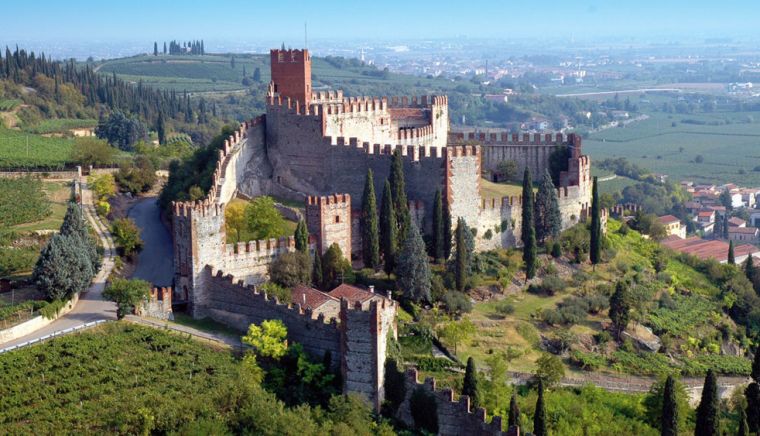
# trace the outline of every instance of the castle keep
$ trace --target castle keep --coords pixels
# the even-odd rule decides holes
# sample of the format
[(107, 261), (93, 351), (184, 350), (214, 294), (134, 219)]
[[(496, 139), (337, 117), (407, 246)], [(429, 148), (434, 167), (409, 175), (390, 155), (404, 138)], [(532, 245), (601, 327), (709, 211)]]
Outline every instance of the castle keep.
[(515, 160), (521, 172), (527, 166), (538, 179), (548, 167), (551, 154), (561, 146), (570, 149), (566, 170), (561, 173), (557, 189), (564, 229), (586, 216), (591, 198), (590, 161), (582, 152), (580, 137), (573, 135), (515, 134), (494, 130), (450, 130), (447, 98), (443, 96), (402, 97), (345, 97), (341, 91), (313, 92), (311, 81), (311, 58), (308, 50), (272, 50), (270, 54), (272, 79), (268, 89), (266, 114), (244, 123), (223, 143), (209, 193), (202, 201), (174, 203), (173, 210), (175, 298), (187, 301), (194, 317), (208, 317), (244, 330), (251, 323), (277, 317), (285, 322), (292, 340), (302, 343), (309, 353), (320, 356), (329, 350), (341, 367), (345, 390), (365, 393), (377, 407), (382, 402), (386, 340), (396, 334), (395, 321), (397, 303), (384, 296), (367, 308), (342, 300), (338, 319), (327, 320), (296, 304), (289, 307), (257, 291), (255, 286), (267, 279), (267, 266), (282, 253), (295, 250), (294, 238), (226, 244), (224, 220), (225, 205), (238, 193), (248, 196), (268, 195), (304, 202), (312, 252), (323, 252), (333, 243), (338, 243), (345, 255), (359, 257), (361, 231), (351, 210), (359, 210), (367, 169), (373, 169), (378, 194), (390, 172), (391, 154), (398, 149), (403, 158), (407, 192), (413, 216), (424, 230), (430, 228), (435, 192), (441, 189), (454, 226), (460, 216), (476, 231), (476, 249), (481, 250), (518, 245), (522, 198), (483, 198), (480, 187), (482, 173), (494, 170), (502, 160)]

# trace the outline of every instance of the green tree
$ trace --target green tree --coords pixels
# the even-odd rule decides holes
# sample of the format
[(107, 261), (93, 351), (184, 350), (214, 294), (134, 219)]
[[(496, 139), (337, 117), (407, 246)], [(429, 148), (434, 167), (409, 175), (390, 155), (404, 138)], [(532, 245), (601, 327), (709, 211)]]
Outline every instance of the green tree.
[(351, 271), (351, 266), (349, 262), (344, 256), (341, 249), (337, 243), (333, 243), (324, 254), (322, 261), (323, 285), (323, 289), (331, 289), (339, 285), (344, 281), (346, 274)]
[(396, 149), (393, 154), (389, 178), (394, 209), (395, 213), (396, 223), (398, 227), (397, 242), (400, 246), (406, 236), (406, 231), (411, 220), (409, 211), (409, 207), (405, 187), (405, 181), (403, 163), (403, 157), (400, 149)]
[(252, 200), (245, 208), (245, 219), (246, 225), (254, 240), (259, 240), (282, 237), (286, 232), (285, 220), (275, 206), (274, 200), (268, 196), (261, 196)]
[(60, 233), (71, 238), (73, 242), (77, 243), (89, 262), (90, 268), (94, 273), (98, 266), (99, 260), (97, 252), (96, 243), (90, 235), (88, 227), (79, 205), (73, 202), (69, 202), (67, 206), (67, 211), (60, 229)]
[(747, 404), (746, 411), (747, 420), (750, 432), (757, 433), (760, 429), (760, 384), (753, 381), (747, 387), (744, 392)]
[(557, 385), (565, 375), (565, 369), (560, 358), (554, 355), (548, 353), (544, 353), (537, 359), (536, 364), (535, 377), (547, 387), (551, 387)]
[(431, 274), (424, 242), (414, 221), (411, 221), (407, 231), (407, 235), (401, 250), (397, 267), (398, 285), (400, 289), (404, 292), (405, 297), (417, 302), (422, 301), (431, 301)]
[(620, 339), (622, 333), (628, 325), (630, 318), (631, 302), (627, 283), (623, 279), (617, 282), (615, 291), (610, 300), (609, 316), (615, 328), (617, 338)]
[(534, 215), (536, 238), (538, 242), (542, 244), (549, 238), (554, 239), (558, 238), (561, 230), (561, 217), (555, 185), (553, 184), (551, 176), (547, 170), (544, 175), (535, 198)]
[(463, 292), (465, 289), (468, 282), (471, 269), (471, 262), (472, 252), (471, 252), (467, 242), (467, 235), (470, 231), (464, 218), (460, 217), (458, 220), (457, 227), (455, 232), (456, 238), (455, 264), (455, 279), (457, 290)]
[(261, 80), (261, 72), (259, 67), (256, 67), (252, 76), (252, 79), (256, 82), (260, 82)]
[(451, 232), (452, 228), (452, 219), (448, 205), (443, 208), (443, 230), (444, 240), (443, 245), (444, 255), (444, 259), (449, 259), (451, 255), (452, 243), (453, 236)]
[(760, 347), (756, 348), (751, 369), (751, 377), (755, 382), (760, 383)]
[(711, 368), (707, 373), (704, 384), (700, 403), (696, 411), (696, 417), (695, 436), (720, 436), (720, 422), (719, 418), (720, 408), (719, 400), (717, 390), (717, 376)]
[(749, 426), (747, 420), (747, 415), (744, 409), (740, 407), (739, 410), (739, 422), (737, 436), (749, 436), (750, 434)]
[(149, 297), (150, 289), (150, 284), (143, 280), (139, 280), (135, 279), (131, 280), (116, 278), (111, 283), (103, 292), (103, 296), (108, 300), (115, 302), (117, 305), (117, 319), (123, 319), (125, 315), (133, 312), (136, 305)]
[(261, 325), (251, 324), (246, 335), (242, 337), (242, 342), (253, 347), (257, 356), (277, 359), (283, 357), (287, 351), (288, 347), (287, 342), (287, 329), (281, 320), (275, 319), (262, 321)]
[(312, 285), (321, 290), (323, 281), (323, 272), (322, 267), (321, 256), (318, 249), (314, 254), (312, 273)]
[(673, 383), (671, 388), (672, 392), (666, 395), (666, 386), (668, 383), (668, 378), (661, 378), (651, 385), (650, 390), (644, 399), (643, 403), (646, 409), (646, 416), (648, 424), (662, 431), (663, 425), (665, 421), (672, 422), (673, 418), (666, 418), (664, 414), (666, 407), (670, 410), (672, 406), (666, 406), (666, 403), (672, 399), (675, 403), (676, 410), (675, 413), (675, 425), (671, 428), (686, 428), (687, 424), (687, 419), (692, 409), (687, 401), (689, 397), (684, 385), (675, 378), (673, 378)]
[(755, 267), (754, 263), (753, 256), (748, 256), (745, 265), (744, 271), (747, 278), (753, 285), (753, 287), (756, 293), (760, 294), (760, 271)]
[(95, 166), (113, 164), (116, 149), (109, 145), (107, 141), (91, 137), (82, 137), (75, 139), (72, 147), (71, 156), (72, 161), (85, 167), (91, 165)]
[(454, 348), (454, 353), (456, 354), (458, 345), (469, 338), (469, 337), (475, 333), (475, 326), (469, 319), (465, 318), (460, 320), (448, 322), (438, 330), (438, 335), (447, 342), (453, 344)]
[(110, 144), (115, 146), (124, 151), (132, 151), (136, 143), (147, 138), (147, 130), (145, 126), (137, 117), (125, 115), (123, 112), (116, 110), (107, 117), (101, 120), (95, 130), (95, 134), (99, 138), (107, 140)]
[(381, 209), (380, 222), (380, 245), (383, 256), (385, 273), (389, 275), (395, 269), (397, 245), (397, 232), (396, 217), (390, 184), (386, 179), (384, 187)]
[(276, 283), (287, 288), (291, 288), (300, 284), (309, 284), (311, 277), (311, 259), (307, 253), (297, 251), (284, 253), (276, 258), (269, 266), (269, 275), (271, 280)]
[(166, 129), (164, 117), (163, 112), (159, 112), (157, 119), (155, 128), (157, 133), (158, 139), (160, 145), (164, 145), (166, 142)]
[(507, 430), (512, 429), (513, 427), (518, 429), (521, 427), (521, 423), (520, 410), (517, 401), (517, 392), (516, 388), (513, 388), (513, 392), (510, 401), (508, 417), (508, 421)]
[(727, 188), (720, 193), (719, 200), (721, 204), (725, 207), (727, 212), (732, 210), (733, 206), (731, 194)]
[(143, 244), (140, 234), (140, 230), (132, 219), (128, 218), (120, 218), (113, 222), (111, 231), (114, 238), (114, 241), (124, 255), (128, 257), (131, 257), (139, 251)]
[(526, 281), (535, 277), (536, 272), (537, 250), (536, 234), (534, 218), (533, 214), (534, 210), (533, 192), (532, 181), (529, 169), (526, 167), (524, 172), (522, 194), (523, 201), (522, 208), (522, 216), (521, 237), (523, 244), (523, 260), (525, 264), (526, 277)]
[(444, 259), (444, 251), (445, 253), (444, 240), (445, 236), (444, 231), (444, 219), (443, 212), (442, 195), (439, 188), (436, 192), (434, 200), (433, 219), (433, 224), (432, 222), (433, 229), (431, 249), (431, 256), (438, 262)]
[(470, 404), (473, 411), (479, 407), (480, 407), (480, 397), (478, 383), (478, 376), (474, 361), (472, 357), (468, 357), (462, 390), (462, 395), (468, 395), (470, 399)]
[(234, 242), (236, 243), (241, 242), (241, 233), (246, 228), (245, 211), (245, 204), (233, 202), (229, 204), (225, 207), (225, 224), (226, 232), (228, 235), (235, 234)]
[(380, 245), (379, 236), (377, 203), (374, 187), (374, 179), (372, 170), (368, 169), (366, 177), (362, 201), (361, 230), (362, 228), (362, 256), (365, 267), (376, 269), (380, 263)]
[(603, 233), (602, 235), (600, 209), (597, 177), (593, 177), (592, 195), (591, 218), (591, 228), (590, 249), (589, 256), (592, 264), (595, 265), (601, 262), (601, 252)]
[(309, 236), (308, 232), (307, 227), (303, 219), (298, 221), (294, 235), (295, 245), (296, 250), (304, 254), (308, 254), (309, 244)]
[(667, 377), (663, 393), (661, 423), (660, 426), (662, 436), (678, 436), (678, 409), (675, 386), (675, 381), (672, 375)]
[(548, 436), (548, 430), (547, 426), (545, 405), (544, 398), (544, 388), (543, 381), (539, 378), (538, 387), (538, 394), (534, 416), (533, 421), (533, 434), (536, 436)]
[(731, 240), (730, 242), (729, 240), (729, 245), (727, 259), (728, 264), (735, 265), (735, 261), (734, 248), (733, 240)]
[(78, 241), (62, 234), (56, 234), (48, 242), (42, 250), (35, 266), (33, 274), (33, 280), (38, 290), (44, 294), (48, 300), (63, 300), (69, 298), (75, 293), (80, 292), (87, 288), (94, 274), (88, 257), (82, 251)]

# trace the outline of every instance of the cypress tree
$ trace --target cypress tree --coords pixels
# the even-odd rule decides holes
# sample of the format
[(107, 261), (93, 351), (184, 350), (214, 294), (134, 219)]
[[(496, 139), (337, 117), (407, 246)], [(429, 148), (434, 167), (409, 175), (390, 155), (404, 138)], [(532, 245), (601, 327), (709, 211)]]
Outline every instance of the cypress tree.
[(676, 398), (675, 381), (671, 374), (667, 379), (664, 387), (662, 408), (661, 425), (661, 436), (678, 436), (678, 410)]
[(371, 169), (368, 169), (366, 177), (362, 201), (362, 214), (361, 218), (362, 230), (362, 254), (365, 267), (375, 269), (380, 265), (378, 218), (373, 173)]
[(561, 228), (561, 217), (556, 190), (552, 181), (550, 173), (546, 170), (535, 198), (534, 213), (534, 217), (537, 241), (543, 244), (548, 238), (558, 238)]
[(466, 370), (463, 383), (462, 395), (468, 395), (470, 399), (470, 404), (473, 411), (478, 408), (480, 404), (480, 400), (477, 375), (477, 370), (473, 358), (469, 357), (467, 361)]
[(158, 56), (158, 47), (157, 42), (154, 42), (154, 56)]
[(159, 142), (159, 144), (164, 145), (166, 142), (166, 134), (164, 117), (162, 112), (159, 112), (156, 124), (156, 130)]
[(754, 265), (753, 256), (748, 256), (745, 265), (744, 271), (747, 278), (753, 285), (753, 288), (757, 294), (760, 289), (760, 281), (758, 275), (757, 270)]
[(625, 329), (630, 320), (630, 297), (629, 299), (627, 284), (622, 280), (617, 282), (615, 291), (610, 300), (609, 316), (616, 329), (617, 337), (619, 340), (621, 334)]
[(516, 388), (513, 388), (512, 398), (511, 396), (508, 417), (508, 430), (514, 427), (519, 429), (521, 426), (520, 412), (519, 407), (517, 401), (517, 393)]
[(455, 233), (456, 237), (455, 266), (455, 279), (457, 290), (461, 292), (464, 291), (469, 277), (471, 252), (467, 239), (467, 234), (469, 231), (464, 218), (459, 217)]
[(50, 300), (62, 300), (70, 297), (75, 293), (80, 292), (87, 288), (94, 274), (89, 260), (76, 239), (72, 236), (67, 236), (59, 233), (53, 236), (41, 252), (33, 272), (33, 279), (38, 289)]
[(536, 436), (548, 436), (548, 432), (546, 418), (546, 413), (544, 401), (544, 392), (543, 381), (539, 378), (538, 387), (538, 395), (533, 422), (533, 434)]
[(731, 240), (730, 242), (729, 240), (729, 245), (727, 259), (728, 264), (735, 265), (735, 261), (734, 248), (733, 240)]
[(453, 236), (451, 232), (452, 228), (452, 223), (450, 211), (447, 205), (444, 205), (443, 210), (443, 232), (444, 238), (443, 245), (444, 255), (444, 259), (449, 259), (451, 256), (452, 242)]
[(711, 368), (707, 373), (704, 384), (700, 403), (697, 409), (695, 436), (720, 436), (719, 425), (719, 401), (717, 391), (717, 378), (714, 371)]
[(537, 249), (535, 227), (533, 212), (534, 212), (532, 182), (530, 172), (526, 166), (524, 173), (522, 195), (522, 222), (521, 235), (523, 243), (523, 260), (525, 264), (526, 277), (526, 281), (533, 278), (536, 272)]
[(754, 433), (760, 431), (760, 385), (756, 382), (752, 382), (747, 387), (744, 392), (747, 404), (746, 413), (747, 422), (749, 427), (749, 430)]
[(406, 297), (417, 302), (422, 301), (431, 301), (431, 274), (424, 242), (415, 222), (411, 221), (407, 231), (407, 235), (401, 250), (397, 265), (398, 287), (403, 291)]
[(441, 191), (438, 189), (435, 194), (433, 216), (433, 231), (431, 249), (431, 256), (437, 261), (444, 259), (444, 223), (442, 199)]
[(313, 286), (317, 288), (317, 289), (321, 289), (323, 280), (323, 274), (321, 260), (321, 256), (318, 249), (317, 249), (314, 256), (313, 266), (312, 273), (312, 280)]
[(62, 235), (70, 237), (72, 241), (85, 256), (91, 270), (96, 272), (99, 262), (96, 245), (94, 240), (90, 236), (88, 228), (79, 205), (73, 202), (69, 202), (67, 206), (67, 211), (60, 229)]
[(295, 245), (297, 251), (304, 253), (308, 252), (309, 245), (308, 241), (309, 237), (307, 228), (305, 222), (301, 219), (298, 223), (294, 233)]
[(601, 228), (600, 205), (598, 193), (598, 184), (596, 175), (593, 179), (591, 217), (591, 228), (590, 251), (590, 258), (591, 262), (594, 266), (601, 262), (601, 257), (602, 233)]
[(730, 228), (728, 219), (728, 214), (726, 211), (723, 216), (723, 228), (722, 226), (723, 234), (723, 238), (728, 240), (729, 236), (729, 228)]
[(749, 432), (750, 432), (747, 420), (747, 416), (745, 411), (743, 408), (739, 408), (739, 422), (737, 436), (749, 436)]
[(389, 178), (397, 227), (399, 231), (397, 235), (398, 246), (405, 238), (405, 233), (409, 223), (410, 219), (407, 196), (405, 189), (405, 182), (403, 164), (403, 158), (400, 149), (396, 149), (393, 155)]
[(397, 243), (397, 233), (396, 218), (390, 184), (386, 179), (381, 206), (380, 225), (380, 247), (383, 255), (384, 265), (384, 271), (389, 275), (394, 270), (396, 257)]

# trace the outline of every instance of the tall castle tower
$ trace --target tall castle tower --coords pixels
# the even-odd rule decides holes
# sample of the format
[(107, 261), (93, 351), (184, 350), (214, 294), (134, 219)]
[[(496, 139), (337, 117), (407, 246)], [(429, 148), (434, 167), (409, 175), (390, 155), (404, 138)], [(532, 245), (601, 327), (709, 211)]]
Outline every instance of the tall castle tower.
[(311, 76), (311, 59), (308, 49), (298, 50), (289, 50), (274, 49), (270, 50), (271, 72), (270, 92), (278, 93), (283, 99), (288, 98), (294, 101), (299, 101), (301, 105), (310, 105), (312, 89)]

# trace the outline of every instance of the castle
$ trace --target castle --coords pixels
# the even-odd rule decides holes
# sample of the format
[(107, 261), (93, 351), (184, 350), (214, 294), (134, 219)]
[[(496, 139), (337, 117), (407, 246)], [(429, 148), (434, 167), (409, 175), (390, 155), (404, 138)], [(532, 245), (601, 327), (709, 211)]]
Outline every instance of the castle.
[(293, 237), (227, 245), (224, 222), (225, 205), (239, 193), (249, 197), (267, 195), (304, 202), (310, 236), (310, 251), (322, 253), (335, 242), (348, 257), (360, 257), (361, 235), (358, 213), (367, 169), (373, 169), (377, 192), (382, 192), (382, 185), (390, 173), (391, 154), (397, 149), (402, 154), (407, 192), (413, 216), (423, 230), (430, 229), (436, 190), (441, 190), (454, 225), (461, 216), (474, 231), (478, 251), (517, 245), (520, 233), (521, 197), (485, 198), (481, 192), (481, 175), (494, 171), (500, 162), (514, 159), (521, 174), (525, 166), (539, 179), (549, 167), (550, 155), (563, 146), (570, 150), (565, 171), (561, 171), (557, 190), (564, 229), (587, 216), (591, 200), (590, 160), (582, 154), (581, 139), (575, 135), (526, 134), (518, 135), (496, 130), (450, 130), (448, 101), (446, 96), (400, 97), (345, 97), (341, 91), (313, 92), (311, 80), (311, 58), (308, 50), (270, 50), (272, 80), (268, 88), (266, 113), (245, 123), (223, 143), (210, 190), (203, 201), (173, 203), (175, 298), (187, 301), (194, 317), (209, 317), (241, 329), (269, 318), (280, 318), (286, 323), (291, 339), (303, 344), (307, 350), (320, 357), (326, 350), (337, 356), (346, 390), (364, 392), (378, 408), (383, 398), (385, 348), (388, 338), (396, 335), (395, 318), (397, 303), (387, 298), (373, 302), (369, 310), (342, 300), (338, 319), (327, 320), (298, 305), (286, 306), (256, 290), (256, 285), (266, 280), (268, 265), (281, 254), (296, 249)]

